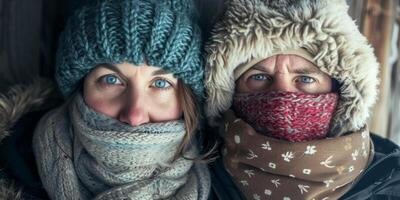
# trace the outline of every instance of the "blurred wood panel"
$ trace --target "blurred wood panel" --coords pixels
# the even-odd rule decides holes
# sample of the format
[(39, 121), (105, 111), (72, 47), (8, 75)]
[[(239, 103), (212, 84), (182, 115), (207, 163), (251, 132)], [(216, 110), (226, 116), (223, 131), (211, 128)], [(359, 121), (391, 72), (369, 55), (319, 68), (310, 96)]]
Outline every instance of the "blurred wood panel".
[(36, 0), (32, 1), (28, 0), (0, 0), (0, 91), (6, 90), (8, 86), (18, 83), (22, 83), (29, 82), (33, 77), (38, 76), (53, 78), (55, 58), (59, 33), (64, 29), (66, 17), (82, 4), (93, 0)]
[[(397, 144), (400, 144), (400, 50), (399, 52), (400, 46), (400, 29), (400, 9), (399, 9), (397, 9), (397, 23), (396, 27), (397, 31), (397, 61), (393, 67), (392, 72), (392, 89), (391, 87), (392, 99), (391, 119), (390, 122), (390, 138), (394, 140)], [(400, 5), (397, 5), (398, 8), (400, 7)]]
[(30, 1), (22, 0), (0, 0), (0, 64), (0, 85), (17, 82), (25, 82), (26, 79), (33, 75), (39, 75), (39, 61), (40, 57), (39, 50), (40, 46), (41, 18), (41, 0)]
[(350, 16), (356, 21), (356, 23), (360, 29), (360, 23), (361, 25), (363, 15), (363, 11), (364, 5), (366, 0), (347, 0), (347, 4), (349, 5), (349, 11), (348, 11)]
[(370, 121), (370, 130), (382, 136), (387, 137), (389, 132), (388, 128), (389, 122), (390, 99), (391, 67), (388, 62), (393, 25), (395, 21), (395, 17), (397, 1), (395, 0), (367, 0), (364, 9), (364, 13), (361, 30), (375, 49), (375, 53), (381, 66), (380, 67), (380, 75), (381, 83), (379, 86), (379, 93), (378, 100), (374, 108), (373, 107), (372, 117)]

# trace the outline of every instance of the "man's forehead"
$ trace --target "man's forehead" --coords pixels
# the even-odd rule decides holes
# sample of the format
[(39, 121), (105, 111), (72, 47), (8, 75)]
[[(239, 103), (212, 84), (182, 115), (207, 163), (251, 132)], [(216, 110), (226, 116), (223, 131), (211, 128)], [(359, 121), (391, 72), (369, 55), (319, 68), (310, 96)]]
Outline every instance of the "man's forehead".
[(279, 71), (286, 71), (290, 73), (303, 74), (309, 74), (311, 73), (316, 74), (323, 73), (318, 67), (309, 61), (308, 60), (296, 55), (277, 55), (268, 58), (254, 65), (251, 69), (253, 69), (263, 71), (270, 73), (273, 73)]

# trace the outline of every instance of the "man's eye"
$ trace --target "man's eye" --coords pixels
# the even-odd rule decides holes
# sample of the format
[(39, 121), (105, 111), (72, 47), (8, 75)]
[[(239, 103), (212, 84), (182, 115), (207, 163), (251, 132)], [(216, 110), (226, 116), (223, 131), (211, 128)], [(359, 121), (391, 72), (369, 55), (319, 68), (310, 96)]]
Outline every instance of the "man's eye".
[(111, 74), (107, 74), (109, 75), (106, 75), (102, 77), (101, 76), (101, 81), (106, 84), (111, 85), (121, 85), (122, 83), (120, 79), (116, 76)]
[(298, 81), (302, 83), (307, 83), (305, 84), (314, 83), (316, 80), (314, 78), (307, 76), (302, 76), (298, 78)]
[(153, 87), (161, 89), (166, 89), (170, 87), (171, 87), (171, 85), (167, 80), (163, 79), (157, 79), (153, 82), (152, 87)]
[(256, 75), (252, 75), (250, 78), (258, 81), (267, 80), (268, 79), (267, 75), (263, 74), (254, 74)]

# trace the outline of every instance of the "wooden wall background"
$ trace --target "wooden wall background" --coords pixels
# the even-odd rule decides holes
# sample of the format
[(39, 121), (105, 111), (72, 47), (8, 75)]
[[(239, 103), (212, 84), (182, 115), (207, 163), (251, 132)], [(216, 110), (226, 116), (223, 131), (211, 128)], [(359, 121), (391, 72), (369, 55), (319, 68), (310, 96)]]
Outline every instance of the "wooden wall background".
[(52, 78), (55, 54), (57, 46), (58, 36), (60, 32), (64, 27), (67, 16), (80, 4), (85, 3), (92, 0), (0, 0), (0, 91), (6, 90), (9, 85), (20, 83), (25, 83), (30, 81), (32, 77), (41, 76)]
[[(78, 5), (91, 0), (0, 0), (0, 91), (5, 91), (11, 84), (28, 82), (32, 77), (43, 76), (52, 78), (55, 54), (57, 46), (57, 38), (65, 23), (66, 18)], [(398, 50), (400, 45), (399, 34), (399, 15), (400, 9), (398, 0), (346, 0), (350, 6), (349, 13), (356, 21), (363, 33), (375, 48), (375, 52), (381, 65), (380, 76), (382, 81), (379, 87), (380, 93), (378, 101), (373, 111), (373, 115), (370, 121), (370, 127), (372, 131), (382, 136), (391, 138), (400, 144), (400, 62), (398, 62), (400, 55)], [(202, 15), (201, 23), (207, 37), (211, 26), (223, 9), (223, 0), (196, 0)]]
[(351, 3), (352, 8), (350, 12), (355, 19), (359, 22), (359, 26), (361, 31), (367, 38), (375, 50), (376, 55), (380, 64), (380, 75), (381, 82), (379, 86), (379, 97), (375, 106), (372, 112), (372, 116), (369, 124), (371, 131), (385, 137), (389, 137), (400, 144), (400, 89), (399, 85), (400, 81), (399, 51), (399, 34), (398, 30), (399, 24), (399, 0), (365, 0), (357, 1), (353, 0)]
[(8, 83), (21, 82), (32, 74), (38, 74), (39, 70), (40, 70), (38, 66), (40, 56), (39, 52), (40, 44), (40, 37), (41, 17), (39, 14), (42, 9), (42, 5), (39, 0), (37, 4), (33, 2), (29, 4), (22, 0), (18, 1), (19, 0), (2, 0), (0, 3), (0, 63), (0, 76), (1, 84), (3, 85)]

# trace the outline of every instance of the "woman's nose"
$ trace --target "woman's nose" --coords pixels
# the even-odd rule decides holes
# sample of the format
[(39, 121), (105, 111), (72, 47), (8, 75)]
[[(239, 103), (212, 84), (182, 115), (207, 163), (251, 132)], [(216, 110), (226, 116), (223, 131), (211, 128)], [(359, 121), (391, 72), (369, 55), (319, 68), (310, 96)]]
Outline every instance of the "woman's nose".
[(119, 120), (132, 126), (138, 126), (149, 122), (150, 120), (149, 114), (148, 111), (146, 104), (145, 96), (138, 91), (131, 91), (123, 98), (127, 98), (122, 102), (125, 102), (125, 105), (123, 105), (119, 115)]

